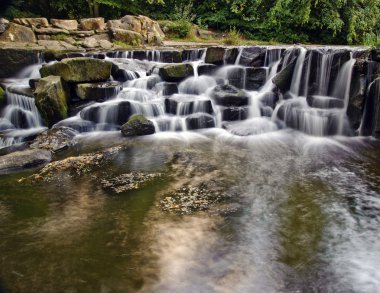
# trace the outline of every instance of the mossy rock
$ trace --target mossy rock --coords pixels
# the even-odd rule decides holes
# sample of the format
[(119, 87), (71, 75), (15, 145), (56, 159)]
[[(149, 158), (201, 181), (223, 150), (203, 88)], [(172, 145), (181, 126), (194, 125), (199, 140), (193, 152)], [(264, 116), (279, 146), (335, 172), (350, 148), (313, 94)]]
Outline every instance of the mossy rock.
[(6, 100), (6, 97), (4, 89), (0, 86), (0, 107), (4, 105)]
[(128, 122), (123, 125), (122, 124), (121, 130), (122, 134), (127, 137), (134, 136), (138, 136), (154, 134), (155, 132), (155, 128), (153, 122), (149, 120), (144, 116), (139, 114), (134, 114), (136, 115), (132, 115), (129, 119)]
[(69, 96), (68, 91), (62, 80), (60, 76), (48, 76), (40, 79), (37, 85), (35, 93), (35, 100), (36, 106), (40, 113), (46, 124), (50, 127), (61, 120), (68, 117), (68, 108), (67, 101), (69, 100)]
[(192, 65), (190, 64), (176, 64), (172, 65), (167, 65), (159, 69), (159, 74), (161, 78), (165, 81), (172, 82), (178, 82), (183, 80), (186, 78), (194, 75), (194, 70)]
[(111, 75), (112, 62), (96, 59), (83, 57), (81, 58), (69, 58), (53, 64), (44, 66), (40, 70), (41, 76), (46, 77), (51, 75), (58, 76), (62, 77), (63, 80), (67, 82), (83, 82), (106, 81)]
[(223, 65), (224, 62), (225, 48), (219, 47), (209, 47), (206, 52), (205, 63), (208, 63), (218, 65)]
[(112, 31), (114, 40), (122, 42), (129, 45), (135, 46), (139, 46), (143, 44), (144, 42), (143, 36), (139, 33), (131, 30), (119, 29), (115, 29)]

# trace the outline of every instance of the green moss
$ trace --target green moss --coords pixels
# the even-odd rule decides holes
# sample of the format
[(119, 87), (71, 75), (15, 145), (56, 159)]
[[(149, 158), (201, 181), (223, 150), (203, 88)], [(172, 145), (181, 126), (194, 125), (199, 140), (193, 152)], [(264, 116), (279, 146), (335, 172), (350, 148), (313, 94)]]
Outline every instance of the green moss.
[(110, 77), (111, 73), (112, 63), (107, 61), (90, 58), (86, 58), (69, 58), (53, 64), (42, 67), (40, 71), (42, 77), (46, 77), (51, 75), (58, 76), (62, 77), (66, 82), (82, 82), (101, 81), (105, 81)]
[(53, 40), (63, 41), (64, 40), (68, 37), (66, 34), (59, 34), (55, 35), (52, 35), (51, 38)]
[(185, 78), (193, 75), (194, 74), (194, 70), (191, 64), (177, 64), (173, 65), (168, 65), (161, 68), (160, 67), (159, 73), (162, 78), (166, 81), (179, 81), (185, 79)]
[(0, 88), (0, 106), (1, 106), (5, 104), (5, 100), (6, 98), (4, 89), (1, 87)]
[(49, 76), (44, 78), (43, 78), (38, 82), (36, 90), (36, 97), (35, 99), (36, 105), (42, 116), (46, 124), (50, 127), (59, 121), (68, 117), (68, 107), (67, 102), (69, 99), (68, 91), (59, 76)]
[(149, 120), (143, 115), (139, 114), (135, 114), (133, 115), (132, 115), (129, 119), (127, 123), (143, 122), (147, 122)]

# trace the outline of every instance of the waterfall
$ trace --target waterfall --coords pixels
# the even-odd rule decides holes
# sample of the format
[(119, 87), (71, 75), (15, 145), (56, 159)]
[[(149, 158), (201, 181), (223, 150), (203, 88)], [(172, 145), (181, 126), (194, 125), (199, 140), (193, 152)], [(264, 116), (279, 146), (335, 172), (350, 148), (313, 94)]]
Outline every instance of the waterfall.
[(304, 65), (305, 58), (307, 50), (305, 48), (301, 47), (300, 48), (300, 54), (297, 60), (294, 71), (292, 80), (291, 82), (290, 91), (293, 95), (298, 96), (300, 91), (300, 87), (301, 83), (302, 73)]
[[(266, 46), (261, 48), (255, 47), (255, 67), (239, 65), (244, 51), (247, 47), (234, 48), (237, 57), (234, 65), (224, 65), (213, 71), (204, 71), (199, 77), (197, 69), (199, 65), (214, 67), (205, 63), (207, 48), (184, 50), (179, 57), (184, 61), (191, 63), (194, 69), (194, 75), (179, 82), (164, 81), (159, 75), (159, 67), (178, 59), (178, 51), (143, 50), (110, 52), (106, 54), (111, 61), (119, 64), (127, 80), (122, 86), (122, 90), (110, 99), (84, 107), (76, 116), (59, 122), (57, 126), (62, 125), (71, 127), (81, 132), (117, 130), (134, 114), (143, 114), (153, 122), (157, 131), (185, 131), (203, 128), (218, 127), (235, 134), (254, 135), (289, 127), (313, 136), (337, 135), (348, 134), (346, 127), (348, 123), (347, 112), (349, 104), (352, 74), (356, 55), (351, 54), (351, 59), (342, 65), (340, 60), (347, 60), (347, 51), (337, 51), (333, 49), (317, 48), (307, 49), (299, 46), (286, 48)], [(29, 90), (28, 79), (39, 77), (38, 70), (42, 64), (38, 63), (20, 73), (16, 80), (9, 82), (6, 103), (2, 109), (0, 119), (0, 131), (7, 131), (38, 128), (43, 126), (33, 98), (21, 94), (23, 87)], [(284, 70), (287, 71), (285, 90), (276, 86), (276, 79)], [(375, 77), (377, 65), (368, 63), (368, 81), (372, 81)], [(19, 136), (2, 138), (2, 146), (17, 143)], [(219, 101), (215, 99), (214, 91), (219, 86), (227, 86)], [(363, 118), (363, 126), (370, 118)], [(139, 59), (134, 61), (121, 59)]]

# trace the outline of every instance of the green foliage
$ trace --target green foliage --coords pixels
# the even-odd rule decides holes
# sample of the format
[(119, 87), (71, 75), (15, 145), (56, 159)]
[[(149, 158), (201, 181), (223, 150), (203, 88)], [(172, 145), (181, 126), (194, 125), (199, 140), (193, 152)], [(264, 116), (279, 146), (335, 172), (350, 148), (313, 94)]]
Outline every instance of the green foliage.
[(229, 32), (227, 37), (224, 40), (224, 44), (229, 45), (239, 45), (240, 41), (241, 41), (242, 37), (239, 31), (234, 27), (232, 28), (231, 28)]
[(182, 39), (187, 37), (190, 35), (192, 28), (192, 23), (189, 21), (185, 19), (179, 19), (181, 20), (169, 21), (159, 21), (160, 26), (163, 28), (164, 32), (168, 34), (171, 38), (178, 38)]
[(286, 43), (324, 43), (347, 44), (377, 44), (380, 33), (380, 0), (210, 0), (206, 1), (196, 0), (73, 0), (8, 0), (9, 4), (2, 5), (0, 15), (9, 18), (43, 16), (50, 18), (80, 18), (98, 14), (108, 19), (116, 19), (126, 14), (141, 14), (149, 16), (155, 19), (166, 19), (174, 21), (169, 25), (169, 35), (182, 38), (190, 36), (192, 22), (196, 24), (201, 28), (209, 28), (227, 31), (233, 26), (247, 38), (265, 41), (276, 41)]

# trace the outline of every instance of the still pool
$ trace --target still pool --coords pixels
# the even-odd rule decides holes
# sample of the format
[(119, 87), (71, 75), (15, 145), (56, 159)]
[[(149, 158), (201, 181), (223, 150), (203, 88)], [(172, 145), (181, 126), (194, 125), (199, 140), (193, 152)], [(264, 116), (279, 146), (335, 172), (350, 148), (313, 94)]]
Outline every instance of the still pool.
[[(315, 138), (290, 130), (249, 137), (238, 137), (216, 129), (198, 133), (162, 133), (128, 143), (103, 168), (69, 177), (64, 171), (55, 173), (56, 178), (45, 182), (19, 182), (20, 178), (29, 176), (39, 170), (0, 176), (0, 292), (281, 292), (380, 292), (380, 142), (369, 138)], [(221, 201), (212, 202), (205, 208), (183, 212), (163, 208), (162, 202), (167, 196), (168, 190), (205, 179), (222, 185), (223, 193), (228, 195)], [(161, 172), (166, 176), (138, 189), (115, 194), (100, 185), (102, 175), (108, 178), (132, 171)], [(101, 136), (83, 138), (81, 152), (88, 152), (98, 147)], [(192, 154), (181, 161), (183, 168), (179, 171), (169, 163), (172, 157), (181, 154)], [(106, 148), (118, 141), (107, 138), (100, 147)], [(215, 193), (222, 191), (215, 185)]]

